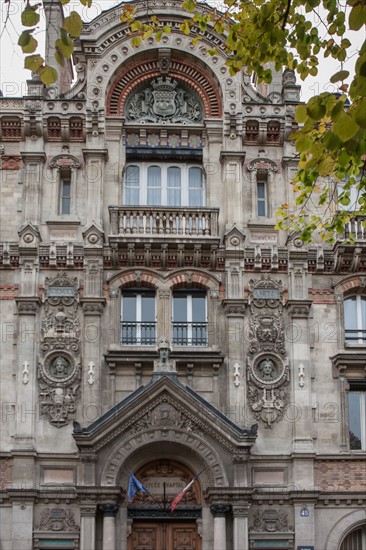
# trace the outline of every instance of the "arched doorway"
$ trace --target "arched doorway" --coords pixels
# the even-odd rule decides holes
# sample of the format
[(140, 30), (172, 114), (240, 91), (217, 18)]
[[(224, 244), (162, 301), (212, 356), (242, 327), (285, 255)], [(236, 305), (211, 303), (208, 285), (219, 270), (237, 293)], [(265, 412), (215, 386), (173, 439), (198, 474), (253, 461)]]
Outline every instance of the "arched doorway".
[(362, 525), (364, 526), (360, 526), (350, 532), (344, 539), (340, 547), (340, 550), (364, 550), (366, 547), (366, 524)]
[(174, 499), (194, 477), (194, 473), (186, 466), (174, 460), (160, 459), (148, 463), (139, 469), (135, 474), (150, 494), (139, 492), (128, 504), (128, 518), (132, 522), (131, 531), (128, 541), (128, 550), (201, 550), (201, 539), (199, 533), (199, 526), (201, 518), (201, 488), (198, 479), (193, 483), (173, 512), (171, 510), (171, 504)]

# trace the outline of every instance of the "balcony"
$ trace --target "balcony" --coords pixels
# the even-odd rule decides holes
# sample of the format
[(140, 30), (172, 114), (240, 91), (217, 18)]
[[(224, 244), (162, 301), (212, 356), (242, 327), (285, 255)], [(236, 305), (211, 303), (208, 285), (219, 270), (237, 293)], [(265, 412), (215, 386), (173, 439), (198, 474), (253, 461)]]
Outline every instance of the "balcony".
[(215, 237), (219, 237), (218, 226), (218, 220), (219, 208), (195, 208), (185, 207), (181, 208), (159, 207), (140, 206), (136, 207), (119, 207), (111, 206), (109, 208), (112, 236), (122, 236), (128, 238), (135, 238), (167, 237), (171, 239), (183, 238), (182, 239)]
[(345, 227), (345, 234), (344, 236), (347, 240), (351, 234), (353, 234), (356, 241), (366, 241), (366, 216), (356, 216), (348, 222)]
[(208, 346), (208, 322), (173, 322), (173, 344), (181, 346)]
[(156, 322), (121, 322), (121, 345), (138, 345), (149, 346), (156, 344)]

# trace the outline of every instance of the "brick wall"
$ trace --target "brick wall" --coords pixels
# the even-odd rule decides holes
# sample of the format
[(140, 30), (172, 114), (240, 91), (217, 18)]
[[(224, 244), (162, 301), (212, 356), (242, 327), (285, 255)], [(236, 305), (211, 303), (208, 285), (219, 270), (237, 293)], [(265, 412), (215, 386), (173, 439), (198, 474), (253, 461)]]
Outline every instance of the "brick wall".
[(19, 295), (19, 285), (14, 284), (12, 285), (8, 284), (10, 285), (0, 285), (0, 300), (12, 300)]
[(366, 466), (365, 461), (360, 459), (361, 460), (326, 460), (317, 462), (316, 471), (316, 484), (321, 491), (337, 492), (338, 491), (362, 491), (366, 493)]

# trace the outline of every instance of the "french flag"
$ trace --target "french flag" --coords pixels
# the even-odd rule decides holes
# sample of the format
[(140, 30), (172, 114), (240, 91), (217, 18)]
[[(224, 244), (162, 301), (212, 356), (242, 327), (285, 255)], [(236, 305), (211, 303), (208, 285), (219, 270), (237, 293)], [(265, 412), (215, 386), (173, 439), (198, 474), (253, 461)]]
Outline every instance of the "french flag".
[(172, 502), (171, 505), (171, 510), (173, 513), (175, 509), (184, 496), (202, 472), (205, 469), (202, 469), (184, 488), (175, 498)]

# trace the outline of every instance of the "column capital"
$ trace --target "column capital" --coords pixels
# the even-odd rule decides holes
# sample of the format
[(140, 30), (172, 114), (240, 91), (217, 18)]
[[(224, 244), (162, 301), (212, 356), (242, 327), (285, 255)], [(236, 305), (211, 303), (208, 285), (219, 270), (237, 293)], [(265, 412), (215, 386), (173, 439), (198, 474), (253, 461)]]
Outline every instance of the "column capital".
[(286, 304), (286, 308), (288, 311), (291, 318), (308, 318), (310, 310), (312, 304), (312, 300), (294, 300), (290, 299)]
[(41, 302), (38, 297), (17, 297), (15, 299), (17, 306), (19, 314), (28, 315), (36, 315), (39, 309)]
[(98, 504), (98, 509), (103, 513), (104, 517), (115, 517), (119, 509), (119, 505), (114, 503), (107, 503), (103, 504)]
[(233, 504), (232, 507), (232, 511), (233, 517), (248, 517), (250, 506), (250, 504)]
[(214, 504), (210, 506), (211, 513), (212, 513), (214, 517), (226, 517), (226, 515), (230, 510), (231, 509), (230, 505), (222, 504)]

